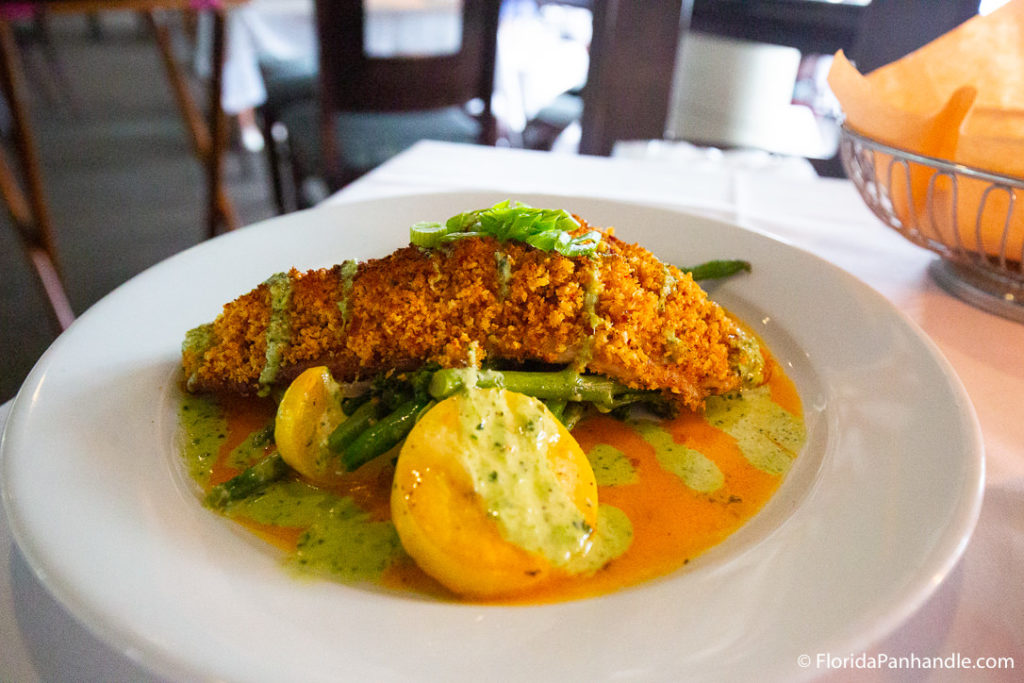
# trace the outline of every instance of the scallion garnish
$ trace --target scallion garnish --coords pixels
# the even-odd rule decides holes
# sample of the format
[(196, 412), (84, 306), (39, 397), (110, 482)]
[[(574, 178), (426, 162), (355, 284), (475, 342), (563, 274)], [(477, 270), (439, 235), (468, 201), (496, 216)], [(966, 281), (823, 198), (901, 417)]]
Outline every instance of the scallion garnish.
[(539, 209), (508, 199), (489, 208), (455, 215), (442, 224), (435, 222), (422, 222), (414, 224), (410, 230), (411, 241), (414, 245), (426, 248), (432, 248), (466, 237), (489, 235), (503, 242), (511, 240), (520, 241), (545, 251), (555, 251), (569, 257), (592, 255), (601, 239), (601, 233), (595, 230), (574, 237), (570, 234), (580, 228), (579, 222), (563, 209)]
[(449, 232), (448, 228), (444, 225), (438, 222), (426, 221), (421, 221), (414, 224), (410, 227), (411, 242), (417, 246), (427, 248), (431, 248), (439, 246), (444, 243), (444, 238)]

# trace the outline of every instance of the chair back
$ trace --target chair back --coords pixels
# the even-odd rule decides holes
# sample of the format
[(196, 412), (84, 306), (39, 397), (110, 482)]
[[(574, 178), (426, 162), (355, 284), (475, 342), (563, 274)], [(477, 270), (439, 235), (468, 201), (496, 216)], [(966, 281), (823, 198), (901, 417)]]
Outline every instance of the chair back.
[[(331, 169), (332, 160), (338, 157), (332, 122), (334, 114), (345, 112), (406, 112), (432, 110), (464, 105), (474, 99), (481, 102), (479, 143), (494, 144), (496, 128), (491, 106), (494, 80), (500, 0), (451, 0), (461, 3), (461, 39), (456, 51), (448, 54), (422, 55), (373, 56), (367, 53), (364, 36), (367, 13), (362, 0), (316, 0), (316, 13), (319, 48), (319, 98), (321, 110), (321, 137), (328, 174), (336, 178), (338, 169)], [(421, 0), (424, 7), (438, 6), (438, 0)]]

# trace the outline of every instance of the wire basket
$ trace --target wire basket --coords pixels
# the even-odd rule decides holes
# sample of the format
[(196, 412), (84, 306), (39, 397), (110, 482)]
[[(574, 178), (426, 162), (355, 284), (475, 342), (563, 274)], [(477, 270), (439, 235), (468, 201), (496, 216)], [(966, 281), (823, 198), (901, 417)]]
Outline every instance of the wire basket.
[(1024, 179), (996, 174), (898, 149), (867, 138), (843, 126), (840, 139), (840, 156), (847, 174), (875, 215), (910, 241), (941, 256), (929, 268), (932, 277), (948, 292), (980, 308), (1024, 323), (1024, 209), (1017, 209), (1017, 204), (1024, 201)]

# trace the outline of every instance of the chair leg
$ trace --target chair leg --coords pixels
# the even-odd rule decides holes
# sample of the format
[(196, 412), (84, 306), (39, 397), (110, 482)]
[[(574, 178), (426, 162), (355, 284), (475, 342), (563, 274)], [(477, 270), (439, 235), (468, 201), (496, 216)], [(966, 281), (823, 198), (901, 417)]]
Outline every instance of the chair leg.
[(208, 237), (214, 237), (222, 226), (226, 232), (239, 228), (239, 220), (224, 187), (222, 162), (227, 143), (227, 118), (221, 105), (223, 66), (226, 44), (226, 10), (217, 6), (211, 10), (213, 18), (214, 30), (211, 62), (212, 66), (208, 105), (210, 144), (204, 159), (206, 168), (208, 203), (207, 221)]
[(54, 324), (62, 331), (68, 327), (74, 320), (74, 315), (62, 280), (55, 264), (48, 253), (44, 250), (39, 248), (28, 248), (28, 256), (50, 304)]
[(34, 270), (50, 305), (49, 312), (55, 331), (60, 332), (67, 328), (73, 321), (75, 317), (60, 274), (52, 254), (44, 247), (33, 233), (33, 225), (32, 210), (7, 162), (5, 155), (0, 154), (0, 192), (5, 202), (28, 259)]
[(261, 130), (264, 135), (266, 160), (270, 177), (273, 200), (276, 210), (279, 215), (287, 213), (289, 210), (285, 202), (283, 182), (281, 167), (282, 160), (279, 145), (284, 144), (278, 141), (274, 133), (276, 118), (271, 112), (264, 110), (258, 112)]
[(34, 33), (53, 79), (58, 97), (62, 97), (66, 106), (74, 113), (78, 113), (80, 109), (74, 87), (64, 67), (64, 63), (56, 48), (56, 44), (51, 35), (48, 17), (45, 8), (36, 13), (34, 20)]
[(186, 130), (195, 155), (202, 158), (206, 155), (211, 145), (209, 128), (203, 118), (203, 114), (193, 98), (188, 85), (177, 63), (170, 30), (163, 22), (158, 21), (154, 11), (145, 11), (142, 15), (148, 25), (158, 51), (177, 106), (186, 126)]
[(292, 185), (294, 189), (295, 207), (296, 210), (311, 208), (311, 204), (307, 201), (304, 190), (304, 183), (306, 176), (293, 159), (290, 159), (289, 165), (291, 172)]
[(59, 271), (48, 205), (45, 198), (40, 162), (36, 155), (36, 148), (25, 102), (26, 97), (17, 45), (9, 24), (0, 17), (0, 86), (9, 107), (13, 126), (13, 133), (22, 175), (27, 189), (27, 197), (4, 154), (0, 154), (0, 191), (25, 252), (38, 277), (50, 304), (50, 313), (57, 329), (62, 331), (70, 325), (74, 317)]
[(154, 10), (146, 10), (143, 15), (154, 38), (177, 104), (186, 125), (195, 154), (204, 164), (207, 181), (207, 237), (213, 237), (219, 228), (229, 231), (239, 227), (238, 218), (223, 185), (221, 163), (227, 139), (227, 124), (220, 102), (222, 70), (225, 44), (225, 22), (223, 8), (213, 8), (214, 36), (208, 107), (209, 121), (204, 120), (202, 111), (193, 98), (187, 83), (176, 61), (168, 28), (156, 18)]

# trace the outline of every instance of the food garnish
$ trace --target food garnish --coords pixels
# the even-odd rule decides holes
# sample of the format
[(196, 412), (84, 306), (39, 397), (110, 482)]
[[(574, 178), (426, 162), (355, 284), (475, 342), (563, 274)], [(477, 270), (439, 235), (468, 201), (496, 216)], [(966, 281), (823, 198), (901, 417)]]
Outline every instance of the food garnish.
[(507, 200), (487, 209), (458, 214), (448, 219), (445, 223), (429, 222), (416, 223), (411, 228), (411, 243), (417, 246), (429, 248), (437, 247), (457, 239), (487, 235), (504, 242), (511, 240), (520, 241), (544, 251), (556, 251), (565, 256), (592, 256), (601, 240), (601, 232), (593, 231), (576, 234), (581, 225), (571, 214), (561, 209), (537, 209), (515, 201)]

